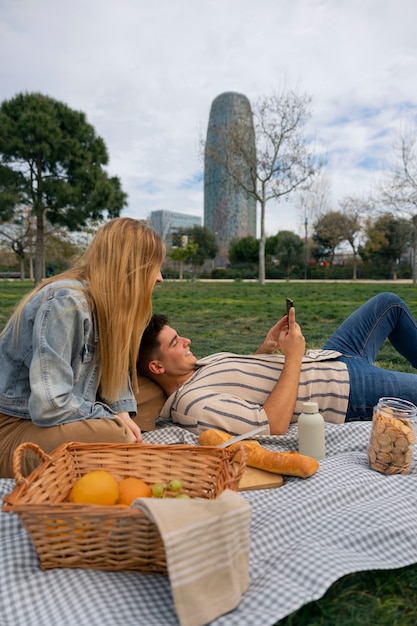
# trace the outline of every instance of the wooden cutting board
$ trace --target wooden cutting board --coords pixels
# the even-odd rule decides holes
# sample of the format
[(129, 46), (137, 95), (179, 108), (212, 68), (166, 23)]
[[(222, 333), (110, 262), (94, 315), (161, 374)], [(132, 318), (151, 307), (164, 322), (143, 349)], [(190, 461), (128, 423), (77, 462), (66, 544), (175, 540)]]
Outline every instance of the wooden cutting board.
[(283, 476), (252, 467), (247, 466), (245, 469), (239, 484), (239, 491), (262, 489), (274, 488), (282, 486), (284, 481)]

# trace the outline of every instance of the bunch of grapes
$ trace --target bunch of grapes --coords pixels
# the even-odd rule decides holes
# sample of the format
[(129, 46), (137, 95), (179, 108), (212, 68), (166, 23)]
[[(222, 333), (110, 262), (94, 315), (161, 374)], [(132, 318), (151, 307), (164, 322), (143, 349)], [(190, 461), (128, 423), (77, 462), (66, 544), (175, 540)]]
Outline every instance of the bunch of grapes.
[(182, 488), (182, 481), (179, 479), (172, 479), (166, 484), (159, 482), (155, 483), (152, 487), (152, 496), (158, 498), (172, 497), (185, 499), (190, 497), (184, 493), (180, 493)]

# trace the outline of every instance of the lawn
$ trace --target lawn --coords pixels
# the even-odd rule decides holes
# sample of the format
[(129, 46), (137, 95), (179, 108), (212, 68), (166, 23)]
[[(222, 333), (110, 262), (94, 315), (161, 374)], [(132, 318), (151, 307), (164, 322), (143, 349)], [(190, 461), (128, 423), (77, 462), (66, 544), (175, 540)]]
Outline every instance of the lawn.
[[(168, 314), (172, 326), (182, 335), (189, 337), (192, 341), (194, 354), (201, 356), (219, 351), (253, 352), (261, 342), (266, 332), (285, 311), (285, 297), (291, 297), (294, 301), (297, 317), (307, 341), (307, 348), (319, 348), (342, 321), (353, 311), (370, 297), (384, 290), (393, 290), (393, 284), (371, 283), (367, 284), (357, 283), (271, 283), (261, 286), (256, 283), (234, 283), (168, 282), (156, 286), (154, 293), (154, 311)], [(405, 361), (387, 344), (380, 353), (379, 364), (384, 367), (402, 368), (411, 371)], [(405, 299), (417, 318), (417, 288), (410, 284), (400, 284), (395, 286), (395, 292)]]
[[(407, 302), (417, 318), (417, 287), (410, 284), (358, 283), (269, 283), (263, 286), (253, 283), (235, 282), (231, 283), (175, 282), (167, 281), (155, 287), (153, 299), (154, 311), (168, 314), (172, 325), (179, 333), (192, 339), (194, 354), (201, 356), (218, 351), (253, 352), (262, 341), (266, 332), (285, 311), (285, 297), (294, 299), (298, 321), (301, 325), (309, 348), (319, 348), (342, 320), (363, 302), (380, 291), (393, 290)], [(277, 626), (410, 626), (417, 624), (417, 564), (400, 570), (366, 572), (349, 575), (335, 582), (321, 600), (306, 605), (290, 616), (278, 622)], [(0, 281), (0, 328), (4, 324), (18, 300), (31, 286), (27, 283)], [(381, 367), (411, 370), (407, 363), (387, 343), (380, 352), (378, 363)]]

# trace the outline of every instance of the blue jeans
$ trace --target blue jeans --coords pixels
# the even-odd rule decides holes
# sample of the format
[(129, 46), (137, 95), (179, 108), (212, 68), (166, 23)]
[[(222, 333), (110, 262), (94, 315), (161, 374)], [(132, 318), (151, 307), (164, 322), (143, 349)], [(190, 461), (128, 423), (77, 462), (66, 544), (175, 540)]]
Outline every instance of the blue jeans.
[(377, 295), (360, 307), (343, 322), (322, 348), (336, 350), (342, 353), (340, 360), (346, 363), (350, 380), (350, 393), (346, 421), (372, 419), (373, 408), (381, 397), (388, 396), (401, 398), (412, 402), (417, 406), (417, 374), (385, 370), (377, 367), (373, 364), (384, 341), (387, 337), (395, 349), (408, 360), (413, 367), (417, 369), (417, 325), (410, 310), (403, 300), (393, 293), (385, 292)]

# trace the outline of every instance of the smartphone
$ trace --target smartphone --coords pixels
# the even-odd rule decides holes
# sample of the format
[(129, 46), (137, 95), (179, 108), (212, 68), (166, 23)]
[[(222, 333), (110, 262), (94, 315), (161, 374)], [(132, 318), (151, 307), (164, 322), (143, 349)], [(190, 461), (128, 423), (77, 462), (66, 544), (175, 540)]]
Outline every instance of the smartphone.
[(288, 316), (291, 307), (294, 307), (294, 303), (292, 299), (288, 298), (286, 298), (286, 312)]

